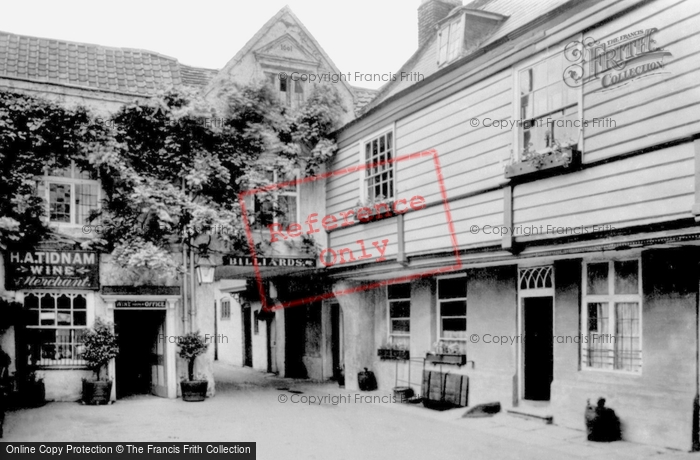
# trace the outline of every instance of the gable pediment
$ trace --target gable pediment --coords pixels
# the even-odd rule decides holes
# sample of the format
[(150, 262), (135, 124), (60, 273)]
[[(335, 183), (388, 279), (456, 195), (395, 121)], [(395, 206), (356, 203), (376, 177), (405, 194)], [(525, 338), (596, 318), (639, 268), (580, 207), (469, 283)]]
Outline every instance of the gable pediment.
[(286, 68), (291, 67), (295, 67), (301, 69), (315, 69), (319, 67), (320, 61), (308, 50), (289, 34), (285, 34), (257, 50), (253, 52), (259, 63), (265, 66)]

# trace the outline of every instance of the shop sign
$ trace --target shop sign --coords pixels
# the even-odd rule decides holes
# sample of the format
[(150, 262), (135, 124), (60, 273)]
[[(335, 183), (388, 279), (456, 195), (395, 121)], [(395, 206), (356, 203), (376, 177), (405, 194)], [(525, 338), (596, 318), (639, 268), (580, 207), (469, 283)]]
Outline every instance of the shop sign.
[[(305, 268), (316, 268), (316, 259), (287, 257), (288, 258), (258, 257), (256, 258), (258, 266), (263, 267), (282, 267)], [(224, 265), (233, 266), (253, 266), (253, 258), (249, 256), (228, 256), (223, 258)]]
[(37, 289), (74, 289), (95, 290), (99, 289), (99, 257), (96, 252), (82, 251), (64, 251), (36, 250), (34, 251), (10, 251), (6, 256), (6, 277), (8, 290)]
[(115, 308), (166, 308), (166, 300), (156, 301), (132, 300), (117, 300), (115, 303)]

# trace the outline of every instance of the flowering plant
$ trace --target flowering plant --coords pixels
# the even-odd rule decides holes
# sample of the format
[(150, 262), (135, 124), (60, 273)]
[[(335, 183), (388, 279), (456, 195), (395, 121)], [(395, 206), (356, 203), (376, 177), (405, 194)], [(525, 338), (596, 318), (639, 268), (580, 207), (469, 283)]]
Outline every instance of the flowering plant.
[(437, 354), (461, 354), (461, 351), (458, 342), (446, 342), (442, 340), (438, 340), (433, 344), (432, 353)]

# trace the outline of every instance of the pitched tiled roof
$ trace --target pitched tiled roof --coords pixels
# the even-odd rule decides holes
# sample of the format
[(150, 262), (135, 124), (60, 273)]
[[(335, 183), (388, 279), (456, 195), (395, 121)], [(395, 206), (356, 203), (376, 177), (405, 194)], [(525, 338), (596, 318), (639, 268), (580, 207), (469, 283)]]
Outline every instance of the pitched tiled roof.
[(219, 70), (208, 69), (193, 67), (182, 64), (180, 64), (180, 73), (183, 85), (198, 88), (203, 88), (218, 74)]
[(154, 94), (158, 89), (182, 85), (200, 87), (208, 82), (217, 71), (186, 66), (179, 63), (176, 59), (150, 51), (108, 47), (97, 45), (19, 35), (0, 31), (0, 77), (14, 78), (23, 80), (52, 83), (142, 95)]
[(354, 96), (354, 105), (355, 115), (359, 114), (364, 107), (371, 102), (378, 92), (378, 90), (350, 86)]

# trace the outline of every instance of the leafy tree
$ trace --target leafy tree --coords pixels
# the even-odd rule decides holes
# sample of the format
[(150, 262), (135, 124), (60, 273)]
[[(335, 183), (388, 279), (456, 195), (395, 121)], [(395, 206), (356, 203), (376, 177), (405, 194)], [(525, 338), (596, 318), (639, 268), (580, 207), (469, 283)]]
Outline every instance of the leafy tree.
[[(329, 134), (338, 126), (340, 99), (333, 88), (318, 87), (310, 96), (307, 104), (298, 111), (291, 113), (281, 106), (267, 85), (253, 85), (237, 89), (229, 94), (225, 118), (198, 95), (181, 91), (167, 91), (152, 100), (137, 102), (123, 107), (111, 120), (114, 131), (110, 145), (93, 151), (89, 160), (98, 167), (106, 195), (102, 219), (105, 232), (97, 243), (112, 251), (117, 263), (138, 272), (146, 270), (170, 276), (177, 272), (178, 266), (173, 256), (176, 249), (185, 244), (200, 256), (208, 256), (215, 245), (226, 252), (244, 250), (247, 246), (238, 195), (244, 190), (271, 184), (265, 172), (270, 167), (284, 174), (295, 172), (314, 173), (332, 154), (336, 147)], [(275, 192), (261, 195), (262, 200), (273, 201)], [(210, 232), (213, 228), (218, 236), (214, 244)]]
[(97, 124), (86, 109), (81, 107), (69, 108), (36, 97), (0, 90), (0, 249), (6, 249), (10, 244), (14, 247), (32, 247), (48, 234), (48, 228), (45, 221), (45, 208), (42, 200), (36, 193), (36, 178), (42, 175), (45, 168), (64, 168), (70, 165), (73, 158), (78, 165), (85, 166), (87, 155), (106, 140), (105, 126)]

